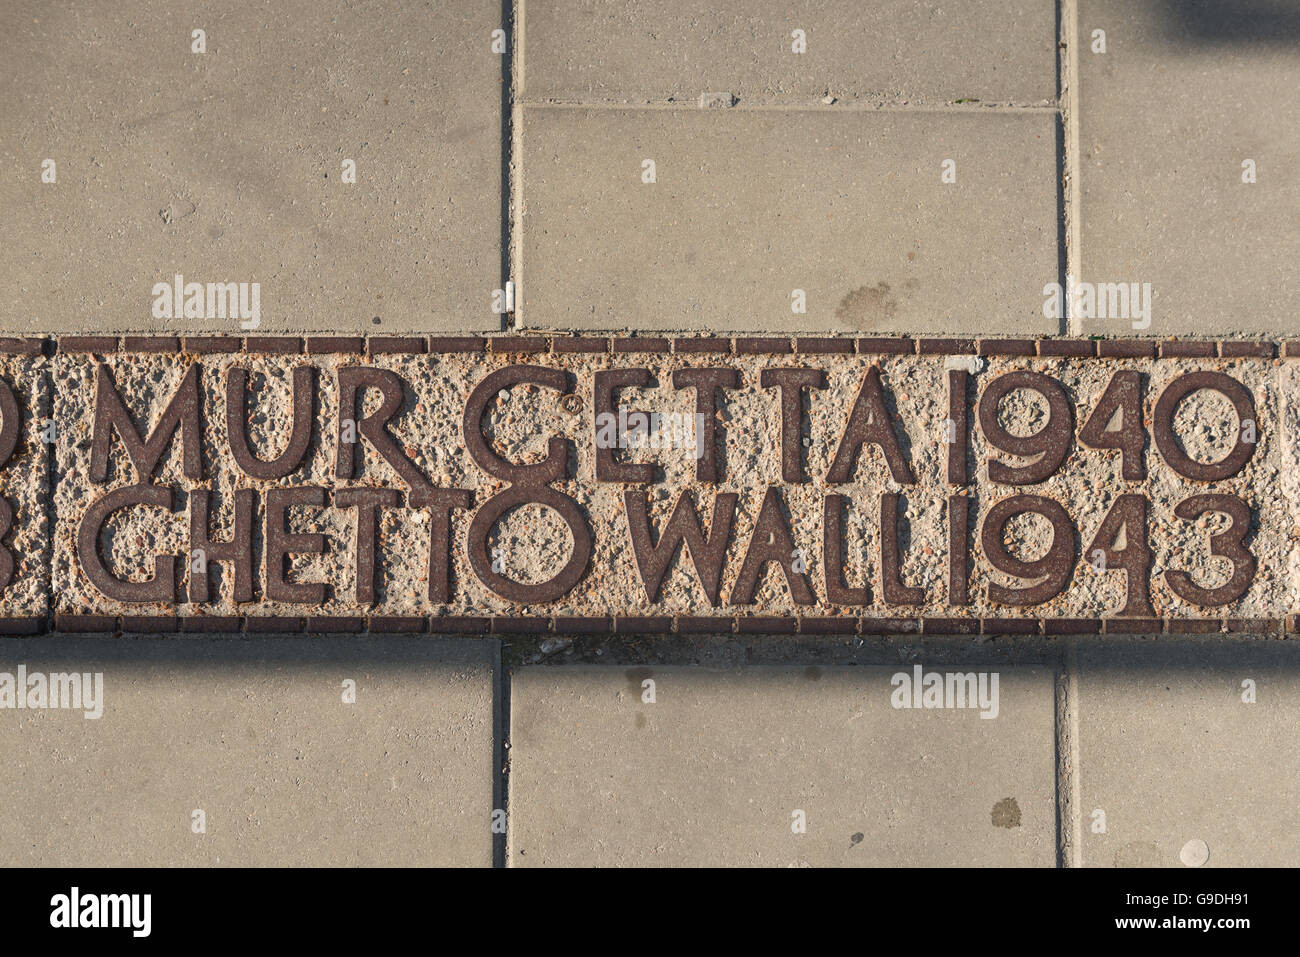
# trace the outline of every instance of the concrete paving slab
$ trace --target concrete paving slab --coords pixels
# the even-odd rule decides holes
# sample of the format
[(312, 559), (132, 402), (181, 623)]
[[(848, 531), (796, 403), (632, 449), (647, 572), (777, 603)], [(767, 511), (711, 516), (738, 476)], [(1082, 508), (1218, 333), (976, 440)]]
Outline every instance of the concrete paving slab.
[[(1057, 235), (1056, 120), (1052, 113), (884, 112), (809, 110), (705, 110), (527, 107), (522, 110), (522, 230), (517, 301), (519, 322), (532, 328), (728, 330), (787, 334), (796, 331), (973, 333), (1058, 332), (1059, 322), (1044, 317), (1042, 287), (1059, 276)], [(956, 183), (941, 183), (947, 159), (955, 163)]]
[[(0, 862), (7, 866), (364, 866), (491, 865), (494, 769), (493, 716), (495, 641), (352, 639), (9, 639), (0, 641), (0, 746), (7, 770), (0, 785)], [(48, 685), (47, 707), (32, 709), (36, 687), (58, 675), (93, 675), (95, 708), (52, 707), (54, 682)], [(30, 707), (16, 710), (12, 694), (22, 667)], [(345, 703), (347, 681), (355, 682), (355, 702)]]
[[(254, 309), (232, 316), (215, 309), (196, 318), (156, 300), (155, 283), (259, 283), (260, 330), (363, 332), (458, 329), (497, 331), (502, 323), (490, 307), (502, 275), (502, 55), (492, 51), (492, 31), (502, 25), (498, 0), (373, 5), (297, 0), (267, 4), (129, 0), (109, 6), (50, 0), (15, 0), (0, 8), (0, 83), (8, 93), (0, 122), (0, 274), (0, 326), (11, 332), (143, 332), (239, 334)], [(344, 181), (346, 160), (355, 163), (355, 184)], [(194, 30), (203, 30), (204, 53), (195, 52)], [(53, 161), (54, 182), (43, 182), (46, 160)]]
[[(890, 697), (905, 690), (892, 676), (913, 677), (912, 667), (800, 668), (755, 666), (730, 672), (681, 667), (524, 667), (512, 677), (510, 855), (511, 865), (753, 865), (758, 866), (1053, 865), (1056, 855), (1053, 680), (1050, 671), (1032, 668), (999, 667), (997, 718), (983, 719), (979, 709), (894, 708)], [(992, 689), (989, 668), (943, 666), (925, 667), (922, 674), (981, 672)]]
[(1294, 825), (1294, 809), (1300, 798), (1300, 760), (1293, 745), (1300, 731), (1300, 648), (1293, 643), (1264, 640), (1178, 642), (1136, 639), (1107, 639), (1105, 645), (1080, 649), (1078, 687), (1079, 776), (1082, 819), (1082, 861), (1085, 866), (1292, 866), (1300, 855), (1300, 833)]
[[(1293, 268), (1300, 254), (1300, 102), (1294, 94), (1300, 82), (1300, 15), (1292, 5), (1256, 2), (1228, 5), (1140, 0), (1081, 0), (1079, 7), (1082, 278), (1091, 283), (1150, 282), (1154, 301), (1147, 335), (1293, 332), (1300, 303), (1300, 283)], [(1083, 318), (1084, 334), (1133, 333), (1131, 319)], [(1104, 31), (1106, 53), (1092, 53), (1096, 31)]]
[(647, 0), (633, 4), (604, 4), (583, 0), (521, 0), (524, 95), (534, 102), (547, 99), (630, 102), (696, 98), (705, 91), (730, 91), (742, 102), (815, 102), (829, 94), (846, 103), (854, 100), (923, 102), (977, 99), (987, 102), (1046, 102), (1056, 97), (1056, 5), (1042, 0), (1028, 0), (991, 4), (977, 0), (959, 0), (939, 6), (903, 0), (827, 0), (788, 2), (757, 0)]

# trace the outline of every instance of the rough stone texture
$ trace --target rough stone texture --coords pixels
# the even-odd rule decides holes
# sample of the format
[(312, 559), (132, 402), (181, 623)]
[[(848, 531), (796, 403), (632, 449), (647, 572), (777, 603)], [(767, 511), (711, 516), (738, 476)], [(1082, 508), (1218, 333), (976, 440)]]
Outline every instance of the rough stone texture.
[[(1293, 267), (1300, 255), (1300, 221), (1294, 199), (1300, 191), (1300, 106), (1295, 95), (1300, 67), (1300, 16), (1292, 4), (1254, 2), (1228, 6), (1201, 2), (1174, 3), (1163, 0), (1079, 0), (1081, 107), (1082, 277), (1091, 282), (1151, 282), (1155, 296), (1150, 334), (1204, 334), (1207, 330), (1264, 333), (1294, 330), (1300, 295)], [(1129, 321), (1084, 322), (1083, 333), (1131, 333)], [(1107, 53), (1095, 54), (1087, 48), (1094, 30), (1106, 31)], [(1242, 183), (1242, 162), (1255, 160), (1257, 183)]]
[(50, 383), (47, 360), (40, 357), (0, 356), (0, 379), (13, 392), (20, 415), (19, 436), (12, 457), (0, 469), (0, 496), (13, 510), (12, 530), (3, 537), (3, 545), (13, 554), (14, 579), (0, 594), (0, 617), (26, 618), (43, 616), (49, 608), (50, 546), (53, 531), (50, 510), (50, 448), (43, 438), (50, 425)]
[[(704, 91), (730, 91), (744, 103), (814, 103), (830, 95), (840, 101), (925, 103), (970, 100), (998, 103), (1044, 103), (1056, 97), (1056, 5), (1038, 0), (997, 3), (961, 0), (938, 7), (905, 0), (788, 2), (647, 0), (626, 5), (574, 0), (519, 0), (524, 40), (521, 57), (524, 96), (533, 102), (544, 99), (628, 102), (694, 98)], [(803, 29), (807, 52), (794, 54), (793, 30)]]
[[(260, 282), (263, 332), (500, 329), (490, 300), (502, 277), (502, 56), (491, 51), (491, 31), (502, 25), (498, 0), (457, 0), (456, 4), (358, 4), (301, 0), (252, 5), (231, 0), (183, 4), (146, 0), (92, 6), (64, 0), (14, 0), (0, 9), (0, 84), (9, 92), (0, 122), (0, 271), (6, 278), (0, 310), (9, 331), (239, 333), (238, 320), (154, 319), (152, 285), (180, 274), (196, 282)], [(345, 158), (356, 162), (356, 185), (339, 182)], [(57, 162), (57, 183), (41, 183), (42, 161)], [(207, 52), (191, 53), (191, 32), (205, 29)]]
[[(6, 866), (489, 866), (492, 860), (493, 752), (493, 674), (497, 648), (492, 641), (278, 639), (242, 641), (176, 638), (159, 640), (0, 640), (0, 671), (103, 672), (103, 717), (89, 720), (78, 710), (0, 710), (0, 740), (7, 768), (0, 791), (0, 860)], [(192, 811), (206, 813), (206, 834), (192, 833)], [(344, 679), (356, 681), (356, 703), (342, 703)]]
[[(882, 378), (917, 483), (896, 483), (874, 445), (861, 452), (850, 482), (835, 486), (824, 481), (871, 358), (864, 356), (768, 357), (667, 355), (634, 356), (536, 355), (531, 364), (568, 369), (582, 401), (580, 414), (564, 412), (557, 392), (519, 385), (485, 419), (500, 454), (519, 462), (540, 461), (550, 434), (572, 442), (568, 479), (555, 487), (575, 499), (590, 521), (595, 546), (590, 569), (566, 597), (549, 604), (522, 607), (492, 593), (469, 567), (464, 545), (470, 513), (453, 515), (452, 602), (432, 604), (427, 582), (429, 527), (420, 510), (401, 507), (382, 512), (374, 609), (355, 602), (354, 510), (329, 506), (293, 510), (293, 530), (325, 533), (327, 554), (294, 558), (292, 579), (330, 583), (329, 598), (316, 614), (506, 614), (526, 608), (531, 615), (826, 614), (853, 610), (828, 604), (822, 545), (822, 501), (829, 492), (847, 497), (845, 582), (870, 585), (875, 610), (884, 608), (880, 555), (880, 492), (903, 494), (902, 581), (925, 590), (922, 605), (890, 605), (911, 615), (1098, 617), (1115, 614), (1123, 605), (1125, 572), (1096, 572), (1083, 553), (1118, 495), (1141, 490), (1149, 498), (1153, 604), (1157, 614), (1175, 617), (1277, 617), (1295, 608), (1294, 587), (1286, 575), (1291, 517), (1281, 490), (1277, 365), (1263, 360), (1067, 360), (995, 358), (973, 377), (972, 400), (995, 378), (1013, 369), (1033, 369), (1058, 378), (1076, 408), (1075, 428), (1082, 425), (1116, 370), (1137, 369), (1146, 374), (1145, 414), (1170, 380), (1192, 369), (1222, 369), (1245, 384), (1256, 398), (1259, 443), (1240, 476), (1208, 486), (1177, 477), (1148, 442), (1146, 482), (1124, 483), (1118, 453), (1086, 449), (1078, 441), (1058, 472), (1039, 485), (1014, 488), (988, 482), (987, 459), (1023, 464), (991, 449), (971, 415), (972, 570), (970, 606), (949, 604), (946, 463), (947, 370), (944, 356), (880, 358)], [(359, 357), (220, 356), (203, 360), (205, 480), (218, 509), (212, 534), (228, 538), (234, 487), (406, 487), (369, 446), (358, 478), (336, 483), (337, 369), (363, 362)], [(617, 451), (619, 462), (657, 462), (663, 478), (651, 487), (596, 482), (591, 388), (595, 369), (648, 367), (659, 388), (622, 390), (616, 400), (629, 409), (691, 416), (695, 392), (670, 387), (674, 369), (720, 365), (737, 369), (742, 386), (721, 398), (721, 482), (699, 483), (693, 455), (684, 447)], [(91, 485), (87, 472), (94, 397), (94, 364), (84, 356), (57, 356), (54, 361), (56, 418), (69, 424), (59, 437), (54, 579), (58, 611), (109, 614), (169, 614), (174, 606), (110, 602), (83, 576), (74, 553), (75, 533), (87, 506), (108, 490), (137, 481), (116, 437), (107, 485)], [(466, 396), (491, 370), (511, 363), (507, 358), (449, 355), (376, 357), (370, 364), (398, 372), (410, 387), (393, 432), (436, 486), (472, 490), (476, 508), (506, 485), (480, 471), (464, 450), (459, 424)], [(992, 504), (1018, 491), (1060, 500), (1076, 525), (1075, 569), (1062, 595), (1022, 610), (990, 601), (988, 584), (1025, 585), (996, 572), (980, 554), (978, 530)], [(711, 608), (685, 549), (670, 566), (657, 601), (647, 597), (629, 540), (623, 492), (648, 493), (652, 522), (661, 530), (683, 489), (691, 489), (707, 527), (716, 492), (739, 494), (718, 608)], [(289, 478), (267, 482), (244, 477), (229, 455), (224, 410), (226, 373), (235, 363), (250, 369), (252, 440), (263, 458), (272, 458), (287, 441), (291, 368), (306, 363), (318, 369), (317, 426), (306, 464)], [(1225, 515), (1186, 522), (1172, 512), (1182, 498), (1209, 490), (1239, 494), (1255, 509), (1256, 528), (1248, 543), (1259, 564), (1252, 586), (1239, 602), (1209, 610), (1187, 604), (1170, 592), (1162, 571), (1188, 568), (1205, 588), (1225, 583), (1230, 564), (1208, 558), (1209, 536), (1228, 527)], [(181, 475), (180, 442), (172, 441), (155, 480), (178, 490), (175, 514), (145, 507), (116, 513), (101, 541), (118, 574), (140, 580), (152, 576), (152, 554), (188, 554), (188, 492), (197, 484)], [(768, 566), (751, 605), (728, 605), (767, 485), (779, 486), (796, 548), (803, 549), (816, 605), (797, 605), (780, 569)], [(509, 578), (543, 583), (560, 570), (573, 548), (567, 528), (551, 510), (530, 504), (506, 515), (492, 540)], [(758, 387), (761, 369), (798, 365), (826, 370), (828, 387), (813, 391), (805, 421), (807, 484), (789, 486), (780, 480), (780, 404), (775, 390)], [(153, 426), (192, 358), (115, 355), (107, 363), (138, 423)], [(1174, 423), (1190, 455), (1208, 462), (1223, 457), (1240, 428), (1229, 404), (1215, 393), (1197, 392), (1183, 401)], [(213, 603), (181, 606), (181, 614), (302, 614), (306, 606), (274, 602), (234, 603), (229, 571), (217, 564)], [(1047, 407), (1030, 393), (1013, 391), (1002, 404), (1002, 421), (1016, 434), (1030, 434), (1043, 426)], [(1007, 525), (1013, 553), (1032, 561), (1048, 549), (1051, 531), (1045, 520), (1026, 516)]]
[[(785, 333), (810, 330), (987, 334), (1059, 331), (1059, 322), (1044, 318), (1042, 288), (1058, 280), (1056, 118), (1049, 112), (887, 112), (812, 110), (600, 109), (529, 106), (520, 111), (522, 208), (517, 300), (518, 320), (528, 328), (691, 329)], [(943, 160), (956, 161), (957, 182), (941, 183)], [(806, 315), (791, 311), (795, 289), (806, 292)], [(656, 183), (642, 182), (644, 160), (654, 160)]]
[[(1300, 852), (1300, 838), (1294, 825), (1294, 808), (1300, 796), (1300, 761), (1293, 743), (1300, 732), (1300, 713), (1294, 705), (1300, 692), (1300, 647), (1293, 642), (1250, 640), (1211, 643), (1109, 638), (1104, 645), (1081, 649), (1078, 690), (1083, 865), (1183, 867), (1179, 856), (1189, 842), (1204, 841), (1209, 847), (1208, 867), (1291, 866)], [(1255, 683), (1256, 704), (1243, 702), (1243, 680)], [(1095, 810), (1104, 810), (1106, 832), (1093, 833)]]
[(1296, 534), (1300, 526), (1300, 363), (1286, 361), (1279, 373), (1281, 404), (1281, 415), (1279, 431), (1282, 437), (1279, 471), (1282, 497), (1288, 502), (1291, 532), (1289, 558), (1287, 564), (1287, 577), (1290, 583), (1287, 605), (1288, 609), (1300, 609), (1300, 534)]
[[(975, 710), (908, 710), (891, 708), (891, 675), (911, 668), (753, 667), (729, 671), (685, 668), (524, 667), (512, 677), (510, 859), (512, 865), (652, 866), (1051, 865), (1056, 861), (1052, 675), (1042, 669), (999, 668), (999, 716), (988, 721)], [(794, 810), (806, 812), (807, 832), (792, 832)], [(654, 680), (656, 703), (643, 703), (643, 681)], [(967, 672), (981, 669), (943, 665), (933, 670)]]

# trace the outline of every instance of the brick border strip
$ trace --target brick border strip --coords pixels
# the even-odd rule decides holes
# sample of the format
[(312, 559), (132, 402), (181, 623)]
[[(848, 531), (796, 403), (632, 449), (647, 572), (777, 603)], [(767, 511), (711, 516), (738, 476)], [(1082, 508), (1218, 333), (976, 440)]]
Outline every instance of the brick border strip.
[(57, 613), (51, 617), (0, 619), (0, 636), (51, 634), (392, 634), (513, 636), (558, 635), (636, 635), (647, 636), (721, 634), (751, 635), (892, 636), (955, 636), (1032, 635), (1054, 637), (1089, 635), (1198, 635), (1253, 634), (1283, 637), (1300, 634), (1300, 614), (1281, 618), (998, 618), (811, 616), (500, 616), (368, 616), (364, 617), (290, 616), (124, 616)]
[(29, 355), (64, 353), (110, 354), (119, 352), (204, 355), (238, 353), (259, 353), (281, 355), (409, 355), (478, 353), (495, 355), (671, 353), (696, 355), (959, 355), (990, 357), (1129, 359), (1197, 358), (1244, 359), (1300, 359), (1300, 340), (1202, 339), (984, 338), (977, 339), (843, 336), (733, 337), (694, 336), (680, 337), (517, 335), (494, 336), (130, 336), (83, 336), (0, 338), (0, 354)]

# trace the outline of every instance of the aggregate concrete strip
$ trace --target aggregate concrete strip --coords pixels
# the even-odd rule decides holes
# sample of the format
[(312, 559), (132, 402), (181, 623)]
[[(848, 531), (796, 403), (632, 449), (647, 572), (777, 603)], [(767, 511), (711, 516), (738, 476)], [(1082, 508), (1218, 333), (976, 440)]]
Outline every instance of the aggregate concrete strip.
[(1300, 834), (1294, 824), (1294, 809), (1300, 797), (1300, 761), (1293, 743), (1300, 732), (1300, 645), (1294, 642), (1230, 641), (1172, 643), (1153, 638), (1114, 639), (1102, 647), (1080, 648), (1078, 681), (1079, 779), (1083, 866), (1241, 867), (1293, 865), (1300, 850)]
[[(373, 9), (337, 0), (285, 0), (266, 8), (222, 0), (190, 10), (162, 0), (132, 0), (91, 7), (71, 0), (13, 0), (0, 5), (0, 86), (16, 93), (6, 101), (0, 161), (0, 271), (6, 278), (0, 309), (6, 331), (239, 334), (244, 316), (155, 315), (153, 285), (180, 276), (197, 283), (260, 283), (260, 330), (347, 333), (501, 329), (491, 298), (502, 282), (502, 105), (503, 55), (492, 51), (493, 31), (503, 26), (500, 0), (459, 0), (450, 4), (387, 4)], [(191, 53), (195, 28), (205, 30), (206, 53)], [(41, 181), (44, 161), (54, 161), (55, 183)], [(345, 160), (355, 162), (356, 183), (343, 182)]]
[(1279, 468), (1282, 496), (1287, 503), (1290, 523), (1290, 547), (1286, 562), (1289, 587), (1287, 608), (1300, 609), (1300, 363), (1286, 362), (1279, 372), (1281, 417), (1279, 430), (1282, 436), (1281, 461)]
[[(1300, 286), (1290, 278), (1300, 254), (1300, 220), (1295, 216), (1296, 156), (1300, 148), (1300, 104), (1294, 94), (1300, 69), (1300, 20), (1291, 4), (1222, 5), (1139, 0), (1079, 0), (1080, 152), (1078, 163), (1082, 198), (1082, 279), (1092, 283), (1150, 282), (1154, 298), (1149, 334), (1183, 334), (1218, 328), (1224, 332), (1263, 333), (1293, 330), (1300, 305)], [(1080, 332), (1108, 334), (1131, 331), (1132, 323), (1124, 319), (1083, 321)], [(1105, 32), (1106, 52), (1093, 52), (1098, 29)], [(1247, 160), (1253, 164), (1255, 183), (1242, 182)]]
[[(93, 483), (88, 472), (96, 360), (62, 353), (53, 359), (55, 418), (60, 424), (53, 581), (60, 615), (118, 616), (284, 616), (291, 632), (318, 618), (353, 619), (445, 615), (506, 621), (523, 613), (547, 628), (547, 618), (630, 616), (657, 623), (679, 616), (720, 616), (727, 632), (733, 616), (763, 615), (772, 628), (792, 630), (792, 617), (856, 616), (936, 620), (925, 629), (1001, 630), (1000, 619), (1090, 620), (1092, 632), (1124, 605), (1124, 572), (1098, 572), (1080, 556), (1119, 494), (1139, 490), (1149, 497), (1153, 606), (1157, 616), (1179, 619), (1273, 619), (1295, 610), (1295, 584), (1287, 572), (1293, 520), (1280, 489), (1284, 444), (1278, 434), (1279, 366), (1268, 360), (1059, 360), (991, 357), (974, 379), (980, 393), (993, 378), (1016, 368), (1043, 371), (1060, 379), (1082, 425), (1113, 374), (1138, 369), (1147, 379), (1145, 407), (1177, 376), (1196, 369), (1226, 370), (1253, 392), (1260, 439), (1244, 471), (1213, 489), (1242, 495), (1255, 510), (1257, 527), (1249, 545), (1259, 564), (1249, 591), (1233, 604), (1208, 610), (1189, 604), (1169, 590), (1165, 569), (1196, 568), (1198, 582), (1211, 588), (1227, 581), (1228, 562), (1210, 559), (1208, 539), (1228, 526), (1222, 515), (1191, 523), (1172, 514), (1175, 504), (1204, 487), (1180, 478), (1148, 447), (1149, 478), (1144, 483), (1123, 483), (1119, 455), (1075, 446), (1058, 473), (1029, 490), (1061, 502), (1076, 525), (1076, 566), (1062, 595), (1024, 611), (993, 602), (989, 587), (1019, 584), (985, 563), (973, 534), (970, 604), (956, 607), (949, 601), (946, 460), (947, 358), (900, 355), (876, 359), (917, 483), (900, 486), (870, 446), (845, 485), (825, 483), (848, 411), (872, 361), (868, 356), (810, 356), (800, 363), (826, 371), (828, 388), (812, 390), (804, 455), (808, 484), (780, 482), (780, 402), (759, 384), (761, 369), (792, 363), (784, 357), (538, 355), (529, 363), (570, 372), (581, 409), (566, 412), (557, 392), (519, 384), (488, 409), (486, 429), (499, 453), (514, 461), (538, 461), (550, 434), (573, 443), (567, 478), (553, 486), (576, 501), (593, 530), (594, 552), (589, 570), (564, 597), (538, 605), (521, 605), (488, 588), (471, 568), (464, 545), (470, 513), (459, 510), (452, 518), (451, 594), (445, 603), (429, 597), (429, 515), (404, 505), (381, 512), (374, 605), (359, 601), (355, 571), (356, 510), (331, 505), (293, 510), (291, 528), (326, 535), (326, 553), (292, 558), (290, 579), (328, 584), (323, 604), (265, 600), (236, 602), (229, 568), (215, 560), (210, 602), (112, 601), (89, 581), (77, 558), (75, 540), (86, 508), (105, 493), (138, 481), (116, 438), (105, 485)], [(183, 441), (173, 441), (162, 456), (155, 482), (174, 491), (174, 512), (147, 507), (112, 514), (100, 539), (105, 559), (119, 577), (143, 582), (153, 575), (152, 555), (189, 555), (187, 505), (193, 490), (212, 493), (214, 541), (231, 536), (234, 490), (317, 486), (406, 488), (396, 472), (367, 445), (358, 477), (337, 482), (338, 370), (363, 365), (399, 373), (409, 390), (393, 428), (398, 444), (438, 487), (467, 489), (477, 507), (506, 484), (481, 472), (464, 451), (459, 416), (469, 391), (490, 372), (514, 364), (509, 357), (460, 353), (444, 355), (316, 356), (216, 355), (201, 359), (204, 478), (182, 475)], [(736, 368), (741, 386), (726, 393), (720, 483), (699, 482), (687, 448), (617, 452), (619, 461), (655, 461), (663, 480), (648, 487), (593, 481), (592, 376), (603, 367), (648, 368), (659, 388), (623, 390), (618, 401), (633, 409), (691, 415), (693, 390), (670, 388), (674, 371), (706, 364)], [(624, 493), (648, 495), (652, 520), (661, 529), (682, 490), (691, 490), (707, 523), (715, 493), (732, 492), (739, 496), (718, 607), (710, 606), (687, 554), (677, 555), (656, 598), (646, 595), (628, 535)], [(302, 467), (283, 480), (248, 479), (231, 459), (224, 411), (227, 374), (236, 366), (250, 370), (249, 441), (264, 460), (279, 454), (290, 430), (292, 369), (310, 366), (317, 384), (313, 438)], [(804, 551), (814, 604), (798, 604), (780, 571), (768, 568), (751, 604), (728, 604), (767, 484), (780, 488), (794, 543)], [(573, 537), (556, 513), (533, 503), (506, 514), (489, 541), (507, 576), (527, 584), (550, 580), (570, 558)], [(113, 354), (103, 360), (139, 425), (153, 428), (193, 359), (179, 356)], [(1173, 421), (1190, 455), (1206, 462), (1224, 456), (1240, 428), (1230, 405), (1215, 393), (1199, 392), (1184, 401)], [(844, 582), (871, 587), (871, 606), (830, 604), (822, 551), (822, 498), (832, 492), (846, 497)], [(902, 581), (924, 590), (919, 605), (885, 605), (881, 580), (880, 491), (902, 494)], [(987, 460), (1004, 457), (971, 425), (973, 527), (1014, 490), (987, 482)], [(1022, 435), (1042, 427), (1047, 407), (1030, 393), (1013, 393), (1002, 403), (1003, 424)], [(1050, 525), (1024, 515), (1006, 527), (1016, 552), (1035, 559), (1049, 546)], [(253, 518), (256, 597), (264, 593), (262, 507)], [(379, 404), (374, 392), (365, 394), (363, 413)], [(1144, 627), (1112, 620), (1107, 631)]]
[[(517, 209), (516, 319), (522, 328), (746, 331), (770, 335), (831, 330), (866, 335), (899, 332), (948, 335), (1057, 333), (1061, 323), (1045, 317), (1043, 287), (1059, 280), (1056, 116), (1040, 112), (923, 112), (637, 109), (525, 106), (518, 112), (520, 199)], [(940, 181), (948, 158), (955, 162), (956, 183)], [(644, 182), (647, 161), (654, 161), (654, 183)]]
[[(577, 0), (520, 0), (522, 88), (528, 101), (560, 100), (629, 103), (671, 100), (694, 102), (705, 92), (719, 91), (709, 103), (809, 104), (833, 100), (837, 106), (895, 104), (917, 106), (961, 100), (988, 103), (1048, 104), (1056, 97), (1056, 28), (1054, 4), (1039, 2), (982, 3), (965, 0), (929, 8), (907, 0), (886, 0), (865, 4), (851, 0), (793, 4), (764, 0), (716, 0), (708, 3), (650, 0), (628, 5), (594, 5)], [(805, 52), (800, 52), (797, 30), (806, 42)]]
[[(1056, 861), (1052, 677), (1041, 668), (998, 668), (998, 717), (983, 720), (978, 709), (894, 709), (894, 674), (913, 675), (912, 667), (753, 667), (724, 670), (677, 667), (523, 667), (512, 676), (509, 864), (544, 866), (794, 866), (1015, 865), (1052, 866)], [(953, 673), (974, 673), (974, 668), (951, 666)]]
[[(496, 646), (492, 640), (351, 639), (170, 640), (0, 639), (0, 747), (7, 759), (0, 793), (0, 863), (12, 866), (491, 866), (495, 775), (493, 693)], [(102, 717), (88, 718), (83, 708), (16, 708), (5, 697), (5, 675), (15, 679), (22, 665), (31, 689), (37, 675), (102, 674)], [(355, 683), (355, 703), (343, 702), (348, 681)], [(195, 811), (202, 811), (205, 830), (197, 834)]]
[[(12, 455), (0, 465), (0, 499), (12, 514), (9, 526), (0, 536), (0, 562), (5, 566), (12, 562), (12, 578), (0, 593), (0, 619), (31, 619), (44, 617), (50, 608), (50, 545), (52, 536), (50, 460), (51, 399), (47, 360), (38, 354), (33, 356), (0, 355), (0, 390), (13, 395), (17, 417)], [(9, 414), (0, 409), (0, 420)], [(9, 423), (0, 423), (7, 434)]]

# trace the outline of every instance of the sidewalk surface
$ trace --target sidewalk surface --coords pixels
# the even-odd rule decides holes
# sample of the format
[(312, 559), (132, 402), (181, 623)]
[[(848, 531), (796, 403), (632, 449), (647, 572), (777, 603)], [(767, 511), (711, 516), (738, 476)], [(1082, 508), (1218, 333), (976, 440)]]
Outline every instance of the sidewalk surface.
[[(1300, 855), (1291, 809), (1300, 797), (1300, 643), (1300, 9), (1291, 4), (1092, 0), (799, 0), (505, 0), (416, 3), (9, 0), (0, 7), (0, 420), (0, 726), (11, 773), (0, 793), (0, 864), (610, 866), (1288, 866)], [(738, 495), (737, 541), (814, 540), (813, 602), (802, 602), (785, 555), (760, 565), (754, 602), (737, 599), (738, 555), (721, 576), (723, 600), (689, 588), (706, 543), (667, 556), (662, 595), (642, 596), (646, 551), (665, 527), (681, 487), (704, 517), (715, 500)], [(1022, 511), (1006, 536), (1042, 549), (1019, 564), (1050, 580), (1063, 564), (1086, 594), (1003, 613), (988, 598), (1009, 579), (979, 571), (998, 535), (969, 542), (971, 596), (958, 600), (952, 496), (971, 496), (971, 529), (1012, 491), (1066, 504), (1076, 542), (1060, 556)], [(599, 454), (582, 439), (608, 368), (654, 371), (613, 388), (720, 429), (717, 460)], [(898, 422), (915, 481), (904, 481), (875, 434), (842, 491), (872, 495), (870, 516), (849, 509), (842, 531), (870, 544), (842, 561), (845, 589), (867, 582), (875, 607), (836, 608), (825, 499), (849, 409), (882, 369), (884, 418)], [(982, 412), (952, 403), (1019, 369), (1065, 382), (1075, 455), (1057, 473), (1012, 487), (987, 471), (1007, 442), (1032, 462), (1050, 397)], [(541, 593), (581, 549), (579, 526), (530, 499), (472, 555), (469, 506), (540, 483), (580, 502), (600, 569), (560, 602)], [(1120, 442), (1074, 440), (1112, 385), (1143, 426), (1136, 452), (1152, 475), (1121, 474)], [(1150, 496), (1150, 608), (1130, 603), (1141, 538), (1136, 521), (1088, 551), (1122, 492)], [(1165, 572), (1233, 590), (1231, 496), (1244, 501), (1250, 588), (1196, 610)], [(1239, 379), (1248, 407), (1202, 389), (1167, 411), (1173, 437), (1161, 438), (1156, 396), (1198, 371)], [(958, 477), (939, 429), (955, 417), (1007, 433), (1004, 445), (971, 438), (972, 477)], [(526, 364), (551, 378), (506, 383), (474, 419), (467, 403), (484, 374)], [(824, 371), (789, 409), (763, 376), (779, 366)], [(629, 540), (623, 511), (634, 492), (660, 531)], [(86, 536), (85, 515), (104, 494), (139, 513), (105, 512)], [(507, 595), (493, 584), (513, 555), (525, 590)], [(1235, 471), (1208, 473), (1244, 440), (1254, 457)], [(901, 513), (888, 534), (877, 498), (902, 491)], [(1173, 513), (1188, 496), (1212, 496), (1218, 512)], [(246, 366), (247, 407), (220, 385)], [(781, 476), (773, 526), (753, 517)], [(893, 583), (882, 568), (890, 537), (904, 556)]]

